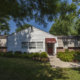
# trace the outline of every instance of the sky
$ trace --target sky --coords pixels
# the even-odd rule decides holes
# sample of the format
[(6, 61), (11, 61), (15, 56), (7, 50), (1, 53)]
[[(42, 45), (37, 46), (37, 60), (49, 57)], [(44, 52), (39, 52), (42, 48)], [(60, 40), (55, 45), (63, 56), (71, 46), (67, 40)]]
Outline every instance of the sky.
[[(42, 25), (40, 25), (33, 20), (32, 20), (29, 22), (26, 23), (29, 24), (33, 26), (38, 28), (47, 32), (49, 32), (50, 29), (53, 23), (54, 22), (47, 22), (47, 26), (46, 27)], [(11, 30), (10, 33), (16, 32), (15, 31), (15, 30), (17, 27), (14, 21), (12, 20), (9, 21), (10, 29)]]
[[(54, 22), (47, 22), (47, 26), (46, 27), (42, 25), (40, 25), (33, 20), (32, 20), (29, 22), (26, 23), (32, 25), (35, 27), (40, 28), (40, 29), (45, 31), (48, 32), (49, 32), (49, 31), (51, 27)], [(9, 23), (11, 31), (9, 32), (11, 33), (15, 32), (15, 30), (17, 27), (14, 21), (12, 20), (10, 20)], [(72, 0), (67, 0), (69, 4), (70, 2), (71, 4)]]

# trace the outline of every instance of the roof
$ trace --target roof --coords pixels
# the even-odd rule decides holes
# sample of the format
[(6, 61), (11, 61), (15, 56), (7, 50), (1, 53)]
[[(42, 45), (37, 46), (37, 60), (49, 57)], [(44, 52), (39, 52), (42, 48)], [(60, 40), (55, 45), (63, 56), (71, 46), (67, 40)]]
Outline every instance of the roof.
[[(45, 31), (33, 26), (29, 26), (32, 27), (36, 28), (46, 33), (55, 37), (57, 37)], [(26, 30), (24, 29), (18, 32), (15, 32), (7, 36), (15, 35), (13, 34), (18, 33), (24, 30)], [(27, 29), (29, 28), (25, 28)]]
[(74, 38), (80, 39), (80, 36), (57, 36), (59, 40), (60, 39), (76, 39)]
[(7, 37), (7, 35), (0, 35), (0, 39), (6, 39)]

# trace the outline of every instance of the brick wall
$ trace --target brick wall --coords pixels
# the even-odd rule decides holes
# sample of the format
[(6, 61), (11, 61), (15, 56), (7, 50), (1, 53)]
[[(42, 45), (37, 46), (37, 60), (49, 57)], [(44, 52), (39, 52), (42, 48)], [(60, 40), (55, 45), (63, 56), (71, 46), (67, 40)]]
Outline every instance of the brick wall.
[(65, 49), (62, 47), (57, 47), (57, 52), (65, 52)]
[(7, 47), (0, 47), (0, 52), (7, 52)]

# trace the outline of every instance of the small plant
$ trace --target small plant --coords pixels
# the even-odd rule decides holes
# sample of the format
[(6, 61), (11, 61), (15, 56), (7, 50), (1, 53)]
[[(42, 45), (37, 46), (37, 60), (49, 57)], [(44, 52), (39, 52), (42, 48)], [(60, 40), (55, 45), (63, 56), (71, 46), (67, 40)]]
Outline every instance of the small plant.
[(12, 52), (8, 52), (4, 55), (7, 57), (14, 57)]
[(40, 53), (34, 53), (34, 57), (40, 57)]
[(1, 51), (0, 56), (6, 56), (6, 53), (2, 52)]
[(22, 58), (28, 58), (28, 56), (29, 54), (25, 52), (23, 53), (22, 54)]
[(22, 54), (22, 52), (20, 51), (16, 51), (15, 54)]
[(17, 51), (14, 53), (11, 51), (10, 51), (6, 53), (0, 53), (0, 56), (11, 57), (22, 58), (26, 58), (35, 60), (45, 62), (49, 61), (48, 56), (46, 52), (42, 52), (41, 54), (39, 53), (27, 53), (25, 52), (23, 53), (19, 51)]
[(33, 60), (40, 60), (40, 53), (34, 53), (33, 58)]
[(69, 49), (65, 49), (65, 53), (68, 53), (69, 51)]
[(18, 51), (17, 50), (14, 54), (15, 57), (21, 57), (22, 56), (22, 52)]
[(48, 56), (46, 52), (43, 52), (40, 54), (41, 62), (48, 62), (49, 61)]
[(32, 59), (34, 57), (34, 53), (29, 53), (28, 56), (28, 58)]
[(40, 55), (41, 58), (48, 58), (48, 56), (46, 52), (42, 52)]
[(74, 55), (74, 61), (80, 61), (80, 52), (78, 50)]
[(64, 61), (72, 62), (74, 57), (73, 53), (69, 52), (71, 53), (67, 52), (69, 53), (63, 52), (61, 52), (57, 54), (57, 57)]

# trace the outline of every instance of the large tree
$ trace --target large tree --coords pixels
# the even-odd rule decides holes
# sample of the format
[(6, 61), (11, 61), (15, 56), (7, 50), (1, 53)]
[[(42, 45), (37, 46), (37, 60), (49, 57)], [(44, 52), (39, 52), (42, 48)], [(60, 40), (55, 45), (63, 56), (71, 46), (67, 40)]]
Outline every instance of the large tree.
[[(7, 20), (7, 18), (10, 19), (12, 19), (16, 22), (17, 26), (21, 26), (22, 22), (23, 23), (25, 24), (25, 20), (28, 21), (33, 20), (31, 19), (35, 19), (35, 22), (42, 23), (42, 24), (46, 24), (45, 20), (46, 22), (45, 18), (46, 16), (46, 19), (50, 21), (51, 19), (52, 21), (53, 16), (55, 16), (59, 11), (59, 5), (60, 3), (59, 2), (61, 1), (57, 0), (0, 0), (0, 31), (3, 31), (3, 29), (6, 30), (4, 29), (6, 28), (6, 29), (9, 28)], [(5, 26), (2, 26), (4, 22)], [(1, 27), (6, 27), (5, 28), (3, 28)]]
[(0, 17), (4, 17), (5, 19), (6, 16), (11, 17), (15, 20), (13, 21), (19, 22), (17, 23), (22, 23), (20, 22), (25, 20), (24, 19), (28, 21), (29, 20), (34, 18), (37, 23), (39, 20), (40, 23), (44, 23), (44, 17), (46, 16), (48, 20), (52, 20), (51, 19), (59, 10), (59, 4), (60, 0), (3, 0), (5, 1), (1, 0), (0, 1)]
[(18, 32), (22, 30), (30, 27), (32, 25), (26, 24), (23, 25), (19, 27), (17, 27), (16, 32)]
[[(77, 5), (74, 3), (73, 3), (69, 5), (68, 4), (63, 7), (62, 11), (63, 11), (57, 19), (55, 19), (54, 23), (51, 28), (50, 31), (51, 34), (58, 35), (79, 35), (80, 26), (78, 25), (80, 25), (79, 21), (80, 21), (79, 17), (80, 13), (80, 10), (77, 10)], [(63, 15), (63, 13), (64, 13), (64, 14)]]
[[(9, 19), (13, 18), (13, 19), (17, 24), (17, 26), (20, 26), (23, 21), (24, 24), (26, 19), (28, 21), (34, 19), (35, 19), (35, 22), (42, 23), (42, 24), (46, 24), (47, 19), (48, 21), (52, 21), (55, 15), (57, 15), (60, 11), (62, 14), (61, 4), (63, 3), (61, 2), (62, 0), (3, 0), (5, 1), (1, 0), (0, 1), (0, 18), (4, 19), (3, 20), (7, 17), (11, 18)], [(66, 0), (63, 0), (64, 1)]]

